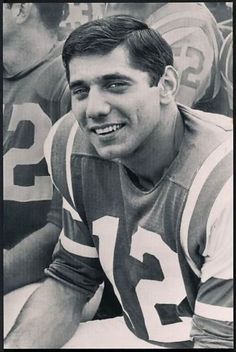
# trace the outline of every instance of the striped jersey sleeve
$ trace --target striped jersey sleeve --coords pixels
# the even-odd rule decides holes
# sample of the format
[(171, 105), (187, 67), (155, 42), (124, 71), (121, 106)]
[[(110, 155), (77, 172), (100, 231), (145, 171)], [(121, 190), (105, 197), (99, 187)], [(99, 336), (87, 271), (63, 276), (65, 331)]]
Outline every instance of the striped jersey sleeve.
[(46, 271), (46, 274), (70, 286), (91, 298), (97, 290), (99, 285), (104, 281), (104, 275), (99, 262), (97, 250), (93, 242), (88, 229), (80, 217), (77, 211), (63, 198), (63, 228), (60, 235), (58, 243), (53, 254), (53, 261)]
[(104, 274), (99, 262), (97, 250), (94, 244), (88, 227), (82, 218), (74, 202), (71, 171), (71, 157), (73, 144), (77, 129), (77, 125), (72, 117), (68, 113), (56, 124), (50, 132), (45, 144), (45, 152), (50, 174), (54, 184), (61, 194), (63, 198), (63, 227), (56, 247), (53, 254), (53, 261), (46, 271), (46, 275), (50, 276), (78, 290), (90, 298), (96, 291), (98, 287), (104, 280)]
[(218, 348), (226, 346), (232, 347), (233, 326), (232, 328), (233, 314), (233, 236), (232, 224), (233, 222), (233, 211), (232, 168), (232, 139), (228, 138), (205, 160), (194, 179), (191, 186), (183, 214), (181, 229), (181, 240), (188, 263), (200, 280), (199, 286), (195, 303), (193, 322), (193, 326), (191, 335), (195, 344), (195, 347)]

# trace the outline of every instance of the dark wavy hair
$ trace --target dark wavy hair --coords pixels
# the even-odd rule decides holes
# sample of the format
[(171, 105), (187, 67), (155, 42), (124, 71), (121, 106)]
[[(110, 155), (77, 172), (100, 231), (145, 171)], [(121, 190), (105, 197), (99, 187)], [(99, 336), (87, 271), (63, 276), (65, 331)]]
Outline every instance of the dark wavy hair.
[(129, 55), (129, 59), (131, 66), (148, 73), (151, 80), (151, 85), (157, 85), (161, 76), (162, 76), (167, 65), (173, 65), (173, 56), (172, 49), (156, 30), (149, 28), (147, 24), (131, 16), (125, 15), (115, 15), (85, 23), (74, 30), (71, 33), (65, 42), (62, 54), (63, 63), (65, 67), (68, 81), (70, 80), (69, 67), (70, 60), (74, 57), (85, 55), (103, 55), (107, 54), (118, 46), (123, 45), (128, 51)]

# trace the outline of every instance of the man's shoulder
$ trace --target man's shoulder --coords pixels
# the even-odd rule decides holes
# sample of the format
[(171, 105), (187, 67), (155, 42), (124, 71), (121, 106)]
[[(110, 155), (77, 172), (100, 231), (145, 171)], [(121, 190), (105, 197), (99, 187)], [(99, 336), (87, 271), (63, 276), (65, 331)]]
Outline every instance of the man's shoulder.
[[(51, 129), (45, 142), (44, 147), (44, 153), (48, 166), (48, 171), (55, 186), (66, 199), (71, 202), (74, 196), (72, 196), (72, 185), (74, 178), (76, 181), (76, 185), (79, 185), (82, 177), (88, 178), (86, 168), (83, 167), (84, 163), (87, 165), (91, 165), (94, 160), (101, 159), (97, 154), (93, 146), (89, 143), (74, 117), (72, 112), (70, 111), (56, 122)], [(78, 196), (78, 188), (76, 192)]]
[(65, 69), (63, 65), (61, 54), (61, 50), (57, 49), (56, 53), (50, 57), (42, 65), (40, 72), (40, 79), (37, 83), (37, 94), (46, 99), (50, 96), (50, 100), (57, 101), (61, 97), (62, 93), (66, 88), (68, 86), (68, 82), (67, 82)]
[(184, 117), (186, 123), (187, 122), (194, 121), (196, 125), (196, 128), (200, 130), (208, 128), (212, 130), (213, 137), (215, 132), (217, 136), (221, 134), (223, 139), (225, 135), (226, 136), (230, 134), (229, 133), (233, 131), (233, 119), (225, 115), (215, 113), (211, 113), (200, 110), (190, 108), (181, 104), (177, 104), (180, 111)]
[[(188, 190), (191, 186), (194, 179), (204, 165), (206, 165), (205, 177), (208, 173), (212, 166), (212, 171), (218, 164), (221, 170), (223, 166), (222, 160), (228, 156), (232, 151), (232, 131), (233, 127), (231, 118), (221, 115), (209, 113), (189, 108), (182, 105), (178, 105), (179, 111), (183, 117), (185, 129), (184, 136), (178, 155), (171, 170), (171, 177), (173, 181)], [(231, 160), (229, 157), (228, 162), (231, 167)]]
[(45, 58), (44, 62), (43, 71), (45, 74), (54, 75), (58, 74), (61, 75), (62, 71), (65, 75), (65, 69), (63, 65), (62, 57), (63, 43), (65, 42), (59, 42), (48, 54)]
[(77, 156), (98, 156), (94, 148), (87, 139), (73, 115), (72, 111), (70, 111), (62, 117), (54, 124), (49, 133), (45, 143), (45, 153), (47, 160), (50, 156), (50, 163), (57, 163), (59, 158), (66, 161), (74, 155)]
[(70, 94), (68, 84), (66, 77), (65, 69), (63, 66), (61, 55), (60, 56), (61, 49), (56, 48), (54, 53), (48, 54), (43, 58), (40, 59), (24, 70), (14, 75), (4, 77), (4, 103), (11, 103), (18, 104), (29, 103), (38, 104), (46, 114), (50, 117), (53, 122), (66, 113), (70, 107)]
[(232, 119), (222, 115), (207, 113), (181, 106), (179, 106), (181, 112), (184, 117), (185, 125), (185, 135), (182, 148), (179, 154), (178, 163), (176, 164), (175, 173), (172, 178), (174, 182), (182, 185), (186, 190), (186, 195), (180, 230), (181, 242), (186, 253), (189, 253), (190, 265), (196, 272), (200, 273), (202, 262), (202, 255), (206, 247), (207, 237), (207, 232), (211, 227), (211, 223), (209, 219), (213, 219), (217, 218), (221, 221), (220, 217), (224, 216), (224, 211), (225, 203), (230, 202), (229, 190), (231, 186), (231, 180), (233, 169), (233, 155), (232, 150), (233, 144), (232, 123)]

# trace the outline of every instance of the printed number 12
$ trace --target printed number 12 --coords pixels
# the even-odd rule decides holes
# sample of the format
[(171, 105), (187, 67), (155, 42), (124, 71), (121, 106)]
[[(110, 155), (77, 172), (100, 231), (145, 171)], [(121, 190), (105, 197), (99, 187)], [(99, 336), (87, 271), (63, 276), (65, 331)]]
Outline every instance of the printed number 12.
[[(189, 340), (191, 326), (190, 325), (190, 318), (181, 318), (179, 322), (170, 324), (163, 325), (155, 308), (155, 304), (172, 304), (178, 305), (186, 298), (186, 293), (178, 260), (177, 254), (171, 250), (158, 234), (139, 227), (137, 232), (132, 237), (130, 255), (143, 263), (143, 254), (150, 254), (154, 256), (158, 259), (164, 275), (164, 279), (160, 281), (141, 279), (137, 285), (135, 290), (142, 310), (146, 327), (150, 340), (162, 342), (173, 342), (173, 333), (175, 341)], [(114, 285), (113, 270), (114, 251), (118, 227), (118, 219), (110, 216), (106, 216), (93, 222), (93, 234), (99, 237), (99, 256), (104, 270)], [(119, 291), (117, 297), (121, 300)], [(117, 293), (117, 289), (115, 286), (115, 292)]]

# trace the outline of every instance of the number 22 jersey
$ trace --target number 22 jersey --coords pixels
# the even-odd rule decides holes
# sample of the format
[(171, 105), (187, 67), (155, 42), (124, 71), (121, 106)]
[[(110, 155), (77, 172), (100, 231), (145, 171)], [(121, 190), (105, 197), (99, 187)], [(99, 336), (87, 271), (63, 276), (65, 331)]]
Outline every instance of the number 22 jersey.
[(135, 185), (121, 164), (101, 159), (83, 135), (72, 115), (67, 115), (54, 125), (47, 140), (45, 147), (50, 172), (53, 182), (63, 195), (64, 225), (59, 241), (54, 253), (54, 260), (46, 272), (50, 276), (77, 289), (90, 297), (106, 276), (113, 285), (114, 291), (121, 304), (125, 321), (129, 329), (140, 338), (157, 345), (176, 348), (190, 348), (195, 342), (195, 347), (232, 346), (232, 232), (231, 191), (232, 175), (232, 119), (214, 114), (208, 114), (179, 105), (179, 110), (184, 120), (185, 132), (179, 153), (162, 178), (152, 190), (144, 191)]
[[(63, 66), (61, 60), (61, 51), (62, 47), (61, 42), (48, 54), (23, 71), (13, 75), (4, 72), (3, 89), (3, 149), (4, 155), (3, 159), (4, 221), (4, 247), (9, 248), (29, 234), (45, 225), (51, 202), (53, 190), (43, 153), (43, 144), (53, 123), (70, 110), (70, 95)], [(57, 221), (53, 212), (51, 222)]]

